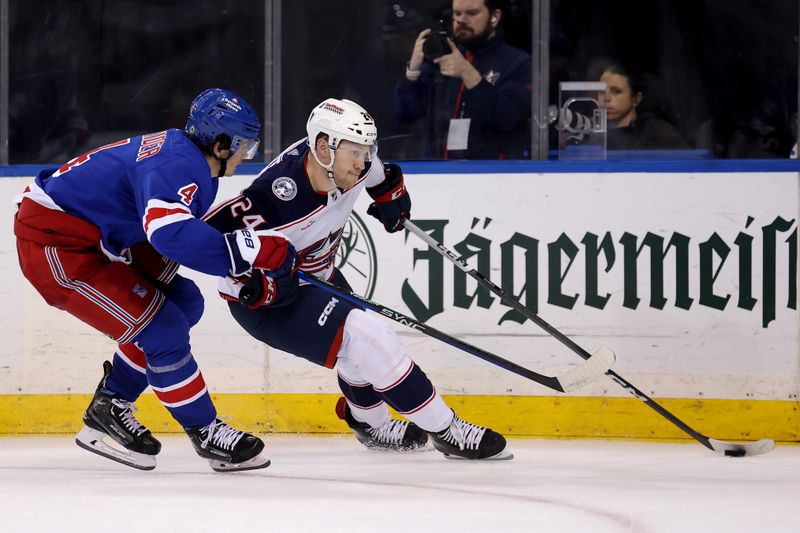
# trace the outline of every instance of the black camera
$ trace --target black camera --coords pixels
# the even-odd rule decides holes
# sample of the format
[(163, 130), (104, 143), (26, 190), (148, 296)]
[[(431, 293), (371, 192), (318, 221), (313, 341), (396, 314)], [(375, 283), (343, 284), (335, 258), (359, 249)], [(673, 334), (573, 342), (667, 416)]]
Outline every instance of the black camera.
[(438, 58), (444, 55), (451, 53), (451, 50), (447, 39), (450, 34), (444, 30), (434, 30), (426, 36), (422, 48), (425, 59), (430, 61)]

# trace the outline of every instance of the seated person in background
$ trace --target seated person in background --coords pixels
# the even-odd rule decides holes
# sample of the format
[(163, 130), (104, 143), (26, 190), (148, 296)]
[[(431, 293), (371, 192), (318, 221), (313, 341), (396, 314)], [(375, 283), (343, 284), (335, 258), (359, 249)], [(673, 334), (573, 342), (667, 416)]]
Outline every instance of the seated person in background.
[(642, 112), (637, 111), (644, 98), (644, 85), (635, 75), (618, 65), (611, 65), (604, 70), (600, 78), (607, 86), (607, 122), (608, 128), (607, 149), (612, 150), (646, 150), (669, 149), (688, 149), (689, 145), (674, 126), (654, 113), (646, 111)]
[[(497, 0), (452, 0), (452, 38), (430, 33), (431, 29), (424, 29), (416, 39), (404, 76), (397, 83), (394, 94), (394, 113), (399, 122), (410, 124), (426, 116), (427, 124), (422, 157), (453, 159), (509, 159), (530, 158), (531, 75), (531, 55), (506, 44), (497, 29), (503, 15)], [(440, 45), (439, 50), (431, 50), (437, 41)]]

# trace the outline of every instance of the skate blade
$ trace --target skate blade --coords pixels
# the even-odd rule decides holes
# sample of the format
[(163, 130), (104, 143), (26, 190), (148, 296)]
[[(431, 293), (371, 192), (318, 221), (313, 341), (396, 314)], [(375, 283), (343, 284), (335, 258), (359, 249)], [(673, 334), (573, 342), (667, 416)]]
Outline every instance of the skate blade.
[(360, 441), (365, 447), (372, 452), (384, 453), (382, 452), (391, 453), (415, 453), (419, 452), (432, 451), (433, 449), (427, 445), (427, 443), (403, 446), (378, 445), (366, 443)]
[(262, 469), (268, 467), (271, 463), (269, 459), (258, 454), (257, 456), (240, 463), (232, 463), (215, 459), (208, 459), (209, 464), (214, 471), (219, 472), (235, 472)]
[(497, 454), (489, 457), (478, 459), (472, 459), (452, 454), (443, 453), (444, 457), (451, 460), (474, 461), (487, 461), (508, 460), (512, 460), (514, 457), (513, 453), (507, 450), (503, 450)]
[(155, 456), (140, 453), (125, 449), (119, 449), (108, 444), (104, 439), (107, 435), (101, 432), (85, 426), (76, 436), (76, 444), (80, 447), (86, 450), (106, 458), (133, 468), (147, 471), (152, 470), (156, 467), (156, 460)]

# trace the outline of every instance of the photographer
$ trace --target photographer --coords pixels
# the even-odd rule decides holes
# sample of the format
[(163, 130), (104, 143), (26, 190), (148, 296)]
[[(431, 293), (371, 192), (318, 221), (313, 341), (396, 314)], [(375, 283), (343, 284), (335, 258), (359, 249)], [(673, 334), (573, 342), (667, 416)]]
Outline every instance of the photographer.
[(452, 0), (452, 37), (444, 31), (423, 30), (416, 40), (404, 75), (397, 83), (394, 95), (394, 112), (398, 121), (411, 124), (425, 116), (427, 121), (426, 137), (423, 141), (423, 157), (451, 159), (509, 159), (530, 158), (531, 74), (531, 55), (504, 43), (498, 29), (503, 16), (498, 0)]

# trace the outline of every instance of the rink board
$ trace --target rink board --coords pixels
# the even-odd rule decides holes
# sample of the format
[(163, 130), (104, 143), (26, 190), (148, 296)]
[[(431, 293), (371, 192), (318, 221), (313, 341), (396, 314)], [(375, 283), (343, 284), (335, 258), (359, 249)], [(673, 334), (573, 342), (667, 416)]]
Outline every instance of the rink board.
[[(618, 354), (616, 371), (701, 431), (723, 438), (747, 438), (729, 432), (797, 441), (797, 397), (800, 381), (796, 299), (798, 183), (797, 172), (520, 173), (502, 174), (406, 174), (416, 221), (507, 291), (518, 295), (532, 310), (589, 351), (608, 345)], [(355, 208), (361, 215), (342, 237), (349, 263), (343, 268), (356, 291), (387, 305), (526, 367), (549, 374), (565, 371), (579, 362), (578, 357), (530, 322), (525, 322), (411, 235), (389, 234), (363, 214), (370, 200), (364, 194)], [(31, 178), (0, 179), (0, 270), (3, 300), (21, 305), (4, 307), (0, 319), (0, 433), (71, 432), (100, 376), (100, 362), (111, 356), (115, 345), (65, 313), (46, 306), (19, 273), (11, 229), (13, 208), (10, 200)], [(433, 340), (396, 326), (404, 343), (444, 396), (462, 403), (464, 412), (517, 435), (676, 438), (683, 435), (611, 381), (605, 379), (571, 396), (554, 397), (552, 391)], [(341, 432), (341, 426), (325, 403), (337, 392), (335, 374), (283, 353), (270, 350), (239, 331), (216, 293), (214, 279), (190, 272), (181, 272), (197, 281), (206, 296), (206, 314), (192, 332), (193, 350), (211, 390), (234, 418), (262, 431)], [(221, 182), (219, 200), (235, 195), (253, 176), (237, 176)], [(161, 424), (169, 423), (161, 407), (148, 411), (149, 395), (141, 412)]]
[[(522, 437), (687, 440), (687, 435), (635, 398), (471, 396), (444, 396), (445, 400), (465, 419), (491, 427), (507, 436)], [(752, 440), (770, 438), (782, 442), (800, 442), (800, 417), (796, 403), (777, 401), (658, 399), (660, 404), (696, 430), (711, 437), (726, 440)], [(344, 423), (335, 416), (334, 408), (339, 394), (211, 394), (220, 416), (232, 418), (237, 428), (257, 433), (340, 433), (349, 431)], [(83, 427), (81, 417), (92, 396), (88, 395), (0, 395), (0, 435), (75, 434)], [(138, 402), (137, 418), (156, 434), (181, 433), (181, 428), (160, 404), (154, 394), (144, 394)]]

